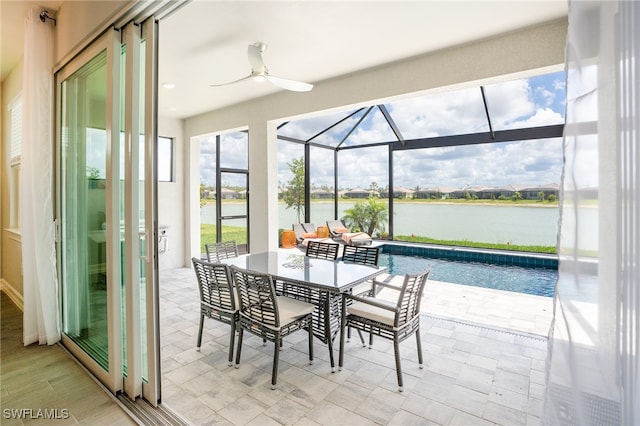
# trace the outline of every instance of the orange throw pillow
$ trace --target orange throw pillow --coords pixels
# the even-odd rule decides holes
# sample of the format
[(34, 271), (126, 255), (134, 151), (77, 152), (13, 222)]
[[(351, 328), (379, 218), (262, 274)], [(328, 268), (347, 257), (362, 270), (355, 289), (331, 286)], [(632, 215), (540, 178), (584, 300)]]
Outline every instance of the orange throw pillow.
[(349, 229), (344, 227), (337, 227), (339, 228), (334, 228), (334, 232), (340, 233), (344, 233), (349, 232)]

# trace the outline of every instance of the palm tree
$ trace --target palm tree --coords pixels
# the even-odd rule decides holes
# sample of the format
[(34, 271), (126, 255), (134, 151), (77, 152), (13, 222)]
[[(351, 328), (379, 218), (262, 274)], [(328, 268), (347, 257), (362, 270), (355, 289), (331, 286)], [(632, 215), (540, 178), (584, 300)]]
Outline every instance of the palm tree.
[(354, 231), (363, 231), (372, 236), (376, 230), (379, 236), (385, 229), (384, 223), (388, 220), (388, 212), (387, 205), (383, 202), (379, 201), (372, 197), (364, 201), (358, 201), (353, 208), (345, 210), (345, 215), (342, 219), (348, 227)]

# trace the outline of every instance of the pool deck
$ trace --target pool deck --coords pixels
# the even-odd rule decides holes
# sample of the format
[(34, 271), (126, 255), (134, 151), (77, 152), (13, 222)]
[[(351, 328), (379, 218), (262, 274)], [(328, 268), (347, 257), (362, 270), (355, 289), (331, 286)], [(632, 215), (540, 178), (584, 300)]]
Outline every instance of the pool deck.
[(264, 346), (260, 338), (248, 334), (243, 345), (243, 361), (239, 370), (227, 366), (229, 326), (213, 320), (206, 321), (201, 352), (195, 350), (199, 316), (197, 287), (193, 269), (180, 268), (160, 272), (160, 308), (163, 404), (192, 424), (303, 425), (339, 424), (366, 425), (424, 424), (443, 425), (539, 425), (544, 390), (548, 332), (553, 306), (552, 298), (428, 280), (422, 302), (421, 338), (425, 360), (424, 370), (417, 367), (414, 338), (400, 344), (406, 390), (400, 394), (397, 389), (392, 342), (378, 338), (371, 349), (363, 348), (357, 338), (346, 344), (344, 370), (331, 373), (326, 345), (314, 339), (314, 352), (317, 362), (308, 366), (306, 333), (295, 333), (286, 338), (280, 357), (278, 389), (273, 391), (269, 388), (273, 346)]
[[(534, 335), (547, 338), (553, 315), (553, 298), (500, 290), (436, 281), (429, 279), (424, 292), (421, 307), (421, 313), (439, 318), (458, 321), (467, 324), (477, 325)], [(300, 248), (279, 249), (296, 253), (304, 253)], [(380, 294), (384, 297), (384, 292)]]
[(423, 297), (421, 309), (424, 314), (475, 324), (547, 337), (553, 314), (553, 298), (499, 290), (428, 280)]

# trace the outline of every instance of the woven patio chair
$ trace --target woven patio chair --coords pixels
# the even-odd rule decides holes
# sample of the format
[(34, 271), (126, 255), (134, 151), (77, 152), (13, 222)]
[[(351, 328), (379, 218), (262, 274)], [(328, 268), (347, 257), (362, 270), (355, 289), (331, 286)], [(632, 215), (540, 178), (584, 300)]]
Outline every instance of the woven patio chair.
[(313, 241), (311, 240), (307, 242), (306, 252), (305, 255), (309, 257), (322, 258), (322, 259), (335, 260), (338, 258), (338, 253), (340, 245), (335, 243), (329, 243), (318, 241)]
[(233, 355), (236, 326), (239, 318), (237, 302), (231, 272), (228, 265), (211, 263), (203, 261), (194, 257), (192, 261), (197, 279), (200, 296), (200, 319), (196, 350), (200, 351), (202, 339), (204, 320), (206, 317), (231, 325), (229, 348), (228, 366), (231, 366), (233, 362)]
[[(396, 301), (384, 300), (374, 296), (367, 297), (344, 294), (342, 302), (341, 333), (339, 359), (339, 369), (342, 369), (344, 356), (345, 328), (350, 327), (388, 339), (393, 340), (397, 378), (399, 391), (403, 392), (403, 382), (399, 346), (401, 342), (415, 333), (416, 338), (419, 366), (423, 369), (423, 358), (419, 328), (420, 324), (420, 303), (428, 276), (429, 270), (416, 275), (406, 274), (401, 288), (389, 287), (399, 293)], [(371, 294), (377, 294), (375, 287), (381, 285), (375, 282)], [(349, 305), (350, 300), (353, 304)]]
[(207, 258), (209, 262), (218, 263), (222, 260), (229, 259), (229, 258), (238, 257), (239, 253), (238, 248), (236, 242), (232, 240), (218, 243), (214, 243), (206, 244), (205, 247)]
[(350, 246), (344, 245), (343, 252), (342, 261), (347, 262), (361, 264), (365, 265), (378, 266), (379, 251), (379, 247)]
[[(354, 246), (344, 245), (343, 250), (342, 261), (348, 263), (353, 263), (365, 265), (376, 266), (378, 265), (379, 251), (379, 247), (374, 247)], [(354, 295), (370, 294), (374, 280), (368, 280), (353, 288), (350, 293)], [(363, 346), (366, 344), (360, 330), (358, 330), (358, 333)], [(348, 327), (347, 334), (347, 341), (349, 341), (351, 337), (351, 329)]]
[(279, 355), (283, 338), (298, 330), (307, 329), (309, 344), (309, 363), (313, 364), (313, 336), (312, 313), (315, 308), (313, 304), (283, 296), (277, 296), (271, 275), (247, 270), (233, 266), (231, 267), (240, 302), (239, 323), (239, 331), (236, 355), (236, 368), (239, 368), (244, 330), (249, 332), (263, 339), (274, 343), (271, 389), (275, 389), (277, 379)]

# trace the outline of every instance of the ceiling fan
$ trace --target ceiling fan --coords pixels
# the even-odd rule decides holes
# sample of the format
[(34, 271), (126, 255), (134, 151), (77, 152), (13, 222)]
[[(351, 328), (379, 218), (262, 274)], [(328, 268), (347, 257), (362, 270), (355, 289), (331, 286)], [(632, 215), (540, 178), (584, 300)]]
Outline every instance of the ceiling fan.
[(313, 88), (312, 84), (302, 82), (278, 77), (270, 75), (262, 57), (262, 53), (266, 50), (267, 46), (265, 43), (257, 42), (248, 46), (248, 58), (252, 69), (251, 73), (247, 76), (237, 80), (222, 84), (214, 84), (210, 87), (218, 87), (236, 83), (247, 80), (262, 81), (268, 81), (276, 86), (287, 90), (301, 92), (309, 91)]

